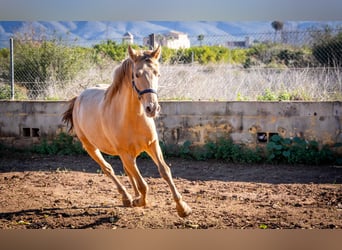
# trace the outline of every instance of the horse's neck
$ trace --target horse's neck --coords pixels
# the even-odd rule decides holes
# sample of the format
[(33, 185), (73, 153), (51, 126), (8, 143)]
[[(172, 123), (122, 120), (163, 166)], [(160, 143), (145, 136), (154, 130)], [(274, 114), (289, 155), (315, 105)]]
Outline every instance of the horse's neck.
[(122, 91), (127, 91), (126, 95), (125, 93), (124, 96), (123, 100), (124, 106), (125, 106), (123, 111), (125, 114), (126, 115), (139, 116), (143, 116), (144, 114), (143, 106), (138, 97), (136, 93), (131, 85), (127, 86), (127, 85), (123, 87), (124, 90)]
[(125, 60), (122, 64), (115, 72), (113, 83), (106, 92), (104, 102), (105, 108), (111, 109), (111, 114), (115, 114), (116, 117), (121, 117), (125, 119), (119, 119), (126, 122), (128, 120), (133, 121), (137, 121), (141, 118), (146, 119), (145, 114), (143, 110), (143, 106), (139, 100), (137, 95), (133, 88), (132, 83), (132, 65), (130, 60)]
[(126, 121), (126, 118), (129, 118), (129, 120), (136, 120), (140, 117), (145, 116), (144, 112), (143, 107), (136, 94), (133, 89), (133, 88), (128, 79), (122, 79), (125, 81), (122, 85), (120, 89), (111, 99), (106, 102), (105, 101), (106, 108), (112, 109), (113, 115), (114, 113), (116, 117), (120, 116), (124, 116)]

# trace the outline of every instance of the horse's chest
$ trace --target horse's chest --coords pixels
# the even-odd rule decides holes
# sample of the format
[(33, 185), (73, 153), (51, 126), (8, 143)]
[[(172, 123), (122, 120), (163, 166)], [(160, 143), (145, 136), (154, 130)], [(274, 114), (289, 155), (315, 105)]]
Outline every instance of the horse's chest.
[(117, 129), (113, 129), (113, 136), (112, 140), (116, 142), (115, 143), (117, 148), (135, 148), (138, 152), (141, 148), (145, 148), (150, 145), (153, 141), (157, 140), (157, 134), (154, 123), (132, 122), (118, 127)]

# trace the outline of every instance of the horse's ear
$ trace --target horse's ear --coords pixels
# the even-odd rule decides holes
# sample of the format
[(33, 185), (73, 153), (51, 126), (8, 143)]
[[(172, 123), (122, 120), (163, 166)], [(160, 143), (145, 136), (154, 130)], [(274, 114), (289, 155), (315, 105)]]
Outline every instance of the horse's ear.
[(161, 47), (159, 44), (158, 47), (152, 52), (151, 56), (157, 60), (158, 60), (161, 54)]
[(128, 46), (128, 50), (129, 56), (135, 63), (137, 56), (136, 55), (136, 51), (130, 46)]

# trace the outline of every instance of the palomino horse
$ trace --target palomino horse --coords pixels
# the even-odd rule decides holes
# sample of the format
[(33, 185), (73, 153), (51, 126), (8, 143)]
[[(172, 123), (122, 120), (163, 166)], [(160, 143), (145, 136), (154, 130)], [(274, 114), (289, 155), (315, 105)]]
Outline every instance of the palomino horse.
[[(160, 45), (156, 50), (139, 51), (128, 47), (129, 57), (115, 70), (113, 82), (107, 89), (93, 88), (86, 89), (79, 96), (72, 99), (68, 108), (63, 115), (63, 121), (70, 125), (70, 130), (74, 130), (87, 152), (100, 166), (103, 172), (113, 180), (122, 196), (123, 206), (146, 206), (148, 187), (136, 164), (136, 158), (143, 150), (150, 156), (158, 167), (159, 173), (169, 185), (176, 204), (178, 215), (182, 217), (188, 216), (191, 212), (191, 208), (184, 202), (173, 181), (170, 169), (164, 161), (157, 134), (154, 118), (159, 112), (160, 108), (157, 97), (157, 92), (159, 72), (159, 65), (158, 61), (161, 51)], [(101, 152), (112, 155), (118, 155), (122, 161), (125, 172), (128, 176), (136, 196), (134, 200), (115, 175), (112, 167), (103, 157)]]

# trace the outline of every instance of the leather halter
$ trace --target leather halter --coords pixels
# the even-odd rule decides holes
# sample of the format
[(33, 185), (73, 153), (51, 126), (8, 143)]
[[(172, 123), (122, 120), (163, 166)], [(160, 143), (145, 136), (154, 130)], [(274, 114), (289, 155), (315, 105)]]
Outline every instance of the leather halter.
[(132, 86), (135, 90), (137, 93), (140, 99), (142, 95), (148, 93), (152, 93), (157, 95), (157, 90), (149, 88), (142, 90), (143, 91), (139, 90), (139, 89), (136, 85), (134, 80), (134, 76), (133, 69), (132, 67)]

